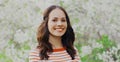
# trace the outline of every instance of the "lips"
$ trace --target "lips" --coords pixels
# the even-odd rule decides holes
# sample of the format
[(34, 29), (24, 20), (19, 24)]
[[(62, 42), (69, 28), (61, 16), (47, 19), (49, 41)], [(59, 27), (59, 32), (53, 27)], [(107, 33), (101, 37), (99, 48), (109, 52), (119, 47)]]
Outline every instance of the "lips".
[(60, 32), (61, 32), (65, 29), (63, 28), (56, 28), (54, 29)]

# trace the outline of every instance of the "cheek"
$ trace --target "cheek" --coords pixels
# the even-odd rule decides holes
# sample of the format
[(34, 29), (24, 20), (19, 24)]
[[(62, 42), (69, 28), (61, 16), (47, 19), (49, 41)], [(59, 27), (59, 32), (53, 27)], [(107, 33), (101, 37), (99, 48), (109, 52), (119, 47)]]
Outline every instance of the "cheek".
[(67, 28), (67, 21), (65, 24), (66, 30)]
[(54, 25), (50, 22), (48, 22), (48, 30), (51, 31), (53, 26)]

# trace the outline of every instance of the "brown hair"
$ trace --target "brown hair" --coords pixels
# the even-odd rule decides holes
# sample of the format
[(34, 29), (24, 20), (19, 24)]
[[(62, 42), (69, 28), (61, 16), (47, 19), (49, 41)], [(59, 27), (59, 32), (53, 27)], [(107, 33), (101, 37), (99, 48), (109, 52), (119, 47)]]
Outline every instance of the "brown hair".
[(62, 7), (54, 5), (53, 5), (49, 7), (48, 7), (44, 14), (43, 15), (43, 22), (42, 23), (38, 28), (37, 36), (38, 44), (37, 48), (41, 49), (40, 50), (40, 54), (39, 55), (42, 61), (43, 60), (48, 60), (49, 56), (48, 57), (48, 53), (52, 53), (53, 51), (51, 43), (49, 41), (49, 37), (50, 31), (49, 33), (47, 22), (48, 24), (49, 15), (51, 11), (57, 8), (58, 8), (64, 12), (66, 17), (67, 23), (67, 29), (65, 33), (62, 37), (62, 43), (64, 47), (65, 47), (67, 52), (71, 57), (72, 60), (74, 60), (76, 52), (73, 45), (74, 43), (75, 37), (74, 32), (71, 26), (69, 18), (67, 13)]

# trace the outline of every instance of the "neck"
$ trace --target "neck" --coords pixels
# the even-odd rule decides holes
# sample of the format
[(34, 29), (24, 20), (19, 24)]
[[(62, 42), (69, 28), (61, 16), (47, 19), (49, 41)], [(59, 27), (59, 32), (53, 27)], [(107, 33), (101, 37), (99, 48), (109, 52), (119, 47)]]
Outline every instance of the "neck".
[(61, 48), (63, 47), (61, 39), (61, 37), (57, 37), (57, 36), (50, 35), (49, 37), (49, 41), (52, 45), (53, 50), (54, 49)]

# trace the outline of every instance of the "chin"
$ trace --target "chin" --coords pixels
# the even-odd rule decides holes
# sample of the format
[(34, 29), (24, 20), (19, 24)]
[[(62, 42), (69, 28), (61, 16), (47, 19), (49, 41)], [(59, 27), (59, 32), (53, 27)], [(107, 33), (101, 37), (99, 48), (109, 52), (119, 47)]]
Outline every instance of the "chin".
[(60, 37), (64, 36), (62, 35), (56, 35), (54, 36)]
[(54, 34), (54, 36), (58, 37), (62, 37), (64, 34), (59, 33), (61, 34), (56, 33), (58, 34)]

